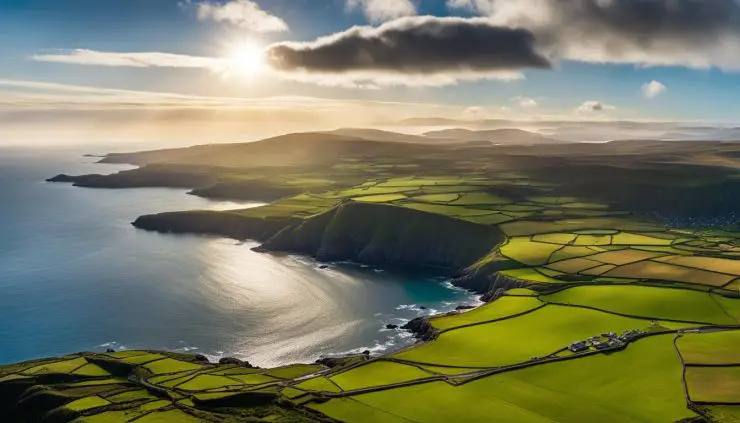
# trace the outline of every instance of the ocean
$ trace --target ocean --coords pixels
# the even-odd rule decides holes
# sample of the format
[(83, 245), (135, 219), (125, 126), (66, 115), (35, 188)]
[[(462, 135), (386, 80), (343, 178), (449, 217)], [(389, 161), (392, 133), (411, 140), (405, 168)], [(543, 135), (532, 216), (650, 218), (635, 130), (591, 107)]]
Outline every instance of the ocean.
[(208, 200), (188, 195), (184, 189), (153, 188), (116, 190), (75, 188), (70, 185), (48, 183), (43, 180), (59, 173), (78, 174), (118, 172), (131, 166), (101, 164), (82, 154), (127, 151), (122, 145), (70, 148), (0, 148), (0, 364), (83, 351), (113, 349), (161, 349), (204, 354), (212, 358), (235, 356), (262, 367), (312, 361), (323, 355), (370, 350), (379, 354), (414, 342), (407, 332), (384, 329), (387, 323), (399, 324), (417, 316), (451, 310), (459, 304), (475, 302), (474, 296), (433, 275), (375, 269), (348, 263), (334, 263), (324, 270), (310, 258), (281, 254), (261, 254), (250, 249), (258, 244), (214, 237), (154, 234), (135, 229), (129, 224), (139, 215), (158, 212), (197, 209), (221, 210), (254, 207), (260, 204)]

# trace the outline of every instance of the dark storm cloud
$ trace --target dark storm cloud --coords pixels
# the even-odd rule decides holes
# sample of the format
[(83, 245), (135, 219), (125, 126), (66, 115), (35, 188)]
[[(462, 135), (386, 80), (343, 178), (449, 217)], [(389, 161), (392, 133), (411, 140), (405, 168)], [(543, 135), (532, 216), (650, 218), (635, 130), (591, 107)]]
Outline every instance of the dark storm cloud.
[(268, 60), (273, 68), (283, 71), (298, 71), (331, 74), (354, 72), (375, 72), (426, 75), (461, 72), (472, 73), (482, 73), (502, 71), (515, 71), (526, 68), (547, 68), (551, 67), (550, 61), (535, 50), (533, 34), (527, 30), (496, 26), (486, 19), (439, 18), (426, 16), (399, 19), (377, 27), (354, 27), (345, 31), (307, 43), (278, 43), (268, 49)]
[(471, 7), (480, 13), (488, 15), (495, 24), (527, 28), (535, 34), (538, 47), (552, 57), (593, 62), (633, 63), (647, 65), (678, 65), (696, 67), (718, 67), (728, 69), (740, 69), (740, 3), (736, 0), (450, 0), (449, 5), (457, 7)]

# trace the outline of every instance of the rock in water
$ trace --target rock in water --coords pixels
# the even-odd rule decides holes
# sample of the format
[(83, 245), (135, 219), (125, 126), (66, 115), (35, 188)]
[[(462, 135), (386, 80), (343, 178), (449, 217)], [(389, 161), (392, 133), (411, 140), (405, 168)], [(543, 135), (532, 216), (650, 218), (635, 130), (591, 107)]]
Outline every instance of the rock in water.
[(475, 306), (468, 304), (461, 304), (456, 307), (456, 310), (459, 311), (464, 310), (468, 310), (476, 308)]
[(250, 368), (255, 368), (249, 362), (245, 361), (232, 357), (224, 357), (219, 360), (219, 364), (223, 364), (236, 365), (245, 367)]
[(399, 328), (399, 326), (394, 324), (388, 324), (384, 327), (387, 329), (394, 330)]

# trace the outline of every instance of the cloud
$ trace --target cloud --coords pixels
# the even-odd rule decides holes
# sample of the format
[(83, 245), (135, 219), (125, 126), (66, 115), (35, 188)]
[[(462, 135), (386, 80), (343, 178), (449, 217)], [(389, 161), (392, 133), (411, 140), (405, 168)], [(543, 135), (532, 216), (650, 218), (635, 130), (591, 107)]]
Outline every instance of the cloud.
[(347, 0), (347, 9), (351, 11), (361, 9), (368, 20), (374, 23), (383, 22), (403, 17), (416, 15), (417, 11), (415, 5), (409, 0)]
[(267, 49), (268, 64), (286, 77), (329, 83), (337, 81), (367, 81), (379, 85), (448, 85), (464, 80), (497, 79), (521, 79), (520, 70), (527, 68), (550, 68), (550, 61), (534, 50), (534, 37), (529, 31), (496, 26), (486, 19), (441, 18), (427, 16), (403, 18), (386, 23), (378, 27), (359, 26), (310, 42), (287, 42), (274, 44)]
[(615, 107), (598, 101), (586, 101), (575, 110), (579, 113), (587, 114), (590, 113), (600, 113), (606, 111), (613, 110), (617, 109)]
[(643, 94), (645, 98), (651, 99), (656, 97), (667, 91), (667, 87), (662, 83), (658, 81), (654, 80), (644, 84), (641, 89)]
[(527, 28), (536, 35), (538, 49), (549, 57), (595, 63), (621, 63), (645, 66), (682, 66), (696, 68), (716, 67), (731, 71), (740, 70), (740, 2), (735, 0), (486, 0), (448, 0), (448, 6), (455, 8), (466, 8), (489, 17), (494, 24)]
[(538, 107), (538, 104), (536, 100), (526, 97), (522, 96), (518, 96), (511, 99), (521, 108), (534, 108)]
[(37, 61), (84, 65), (119, 67), (135, 67), (139, 68), (156, 67), (185, 68), (199, 68), (216, 69), (224, 65), (223, 59), (157, 52), (105, 52), (83, 49), (76, 49), (72, 50), (62, 50), (54, 54), (44, 54), (34, 55), (29, 58)]
[[(257, 4), (253, 1), (249, 0), (233, 0), (223, 4), (206, 1), (206, 2), (195, 3), (197, 15), (197, 18), (202, 21), (211, 20), (211, 21), (228, 23), (255, 32), (265, 33), (270, 32), (283, 32), (288, 31), (289, 27), (287, 23), (282, 19), (265, 11)], [(191, 5), (190, 0), (180, 5)]]

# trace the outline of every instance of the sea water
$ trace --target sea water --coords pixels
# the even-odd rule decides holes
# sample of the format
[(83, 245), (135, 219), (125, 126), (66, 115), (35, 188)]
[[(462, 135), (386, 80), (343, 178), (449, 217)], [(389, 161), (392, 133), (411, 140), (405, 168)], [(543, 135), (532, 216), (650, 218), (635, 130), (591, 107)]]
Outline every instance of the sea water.
[[(324, 270), (310, 258), (281, 254), (259, 254), (250, 249), (259, 244), (206, 236), (157, 234), (135, 229), (129, 224), (141, 214), (194, 209), (222, 210), (255, 207), (259, 203), (212, 201), (188, 195), (181, 189), (150, 188), (114, 190), (77, 188), (67, 184), (46, 183), (43, 179), (59, 174), (113, 173), (132, 166), (98, 164), (96, 158), (82, 156), (87, 149), (62, 149), (0, 148), (0, 364), (79, 351), (98, 351), (106, 349), (161, 349), (205, 354), (211, 357), (237, 356), (262, 367), (312, 361), (323, 355), (366, 350), (381, 353), (413, 342), (408, 332), (384, 329), (387, 323), (399, 324), (418, 316), (451, 310), (460, 303), (476, 301), (470, 293), (454, 288), (434, 275), (388, 271), (351, 264), (332, 264)], [(99, 153), (108, 151), (97, 145)]]

